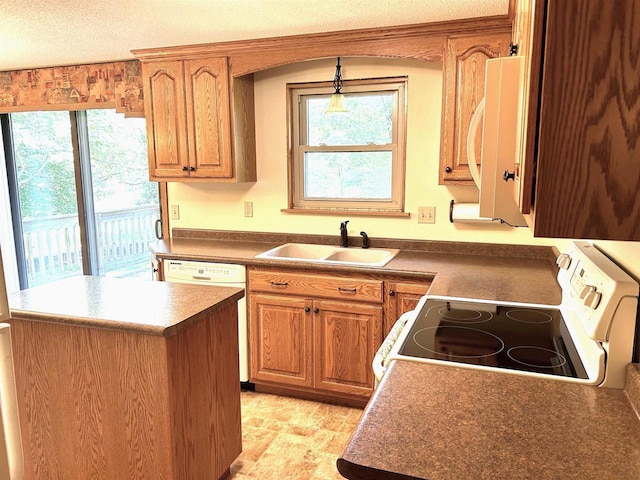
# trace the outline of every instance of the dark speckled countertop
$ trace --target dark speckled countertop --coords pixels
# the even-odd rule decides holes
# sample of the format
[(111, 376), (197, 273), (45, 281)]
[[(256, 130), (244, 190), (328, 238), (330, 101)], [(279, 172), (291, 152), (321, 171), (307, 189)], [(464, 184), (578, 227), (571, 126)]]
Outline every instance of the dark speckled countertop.
[(348, 479), (506, 480), (611, 479), (628, 480), (640, 478), (640, 421), (637, 414), (640, 401), (640, 364), (631, 364), (628, 369), (626, 390), (591, 387), (567, 382), (529, 378), (523, 376), (395, 360), (390, 367), (367, 407), (359, 424), (338, 462), (339, 471)]
[[(373, 248), (398, 248), (402, 251), (383, 267), (342, 266), (336, 265), (328, 266), (295, 261), (256, 259), (256, 255), (279, 245), (290, 242), (307, 243), (338, 244), (339, 236), (321, 236), (199, 230), (174, 230), (173, 239), (153, 243), (149, 246), (158, 258), (208, 261), (226, 263), (235, 263), (258, 267), (277, 267), (349, 273), (376, 274), (383, 276), (399, 275), (418, 279), (433, 278), (430, 294), (503, 301), (514, 301), (555, 305), (561, 302), (560, 289), (556, 280), (555, 253), (551, 247), (513, 245), (378, 239), (371, 239)], [(353, 237), (350, 242), (356, 249), (360, 240)]]
[[(349, 479), (377, 480), (390, 479), (469, 480), (498, 479), (640, 479), (640, 364), (630, 364), (626, 390), (606, 389), (558, 381), (536, 379), (515, 375), (395, 360), (367, 406), (359, 425), (338, 462), (341, 473)], [(338, 236), (321, 236), (173, 229), (173, 239), (150, 245), (159, 258), (188, 259), (242, 264), (259, 268), (275, 267), (411, 277), (417, 279), (433, 278), (429, 294), (555, 305), (561, 301), (554, 260), (557, 253), (552, 247), (378, 239), (372, 239), (372, 247), (398, 248), (402, 251), (384, 267), (322, 266), (301, 262), (255, 259), (255, 255), (285, 243), (316, 243), (337, 245)], [(351, 237), (350, 244), (357, 248), (360, 239)]]
[(170, 336), (213, 311), (227, 307), (232, 302), (237, 302), (244, 294), (244, 289), (211, 286), (175, 284), (134, 279), (110, 278), (90, 276), (78, 276), (20, 291), (9, 295), (10, 315), (15, 319), (67, 324), (95, 328), (123, 330), (144, 334)]

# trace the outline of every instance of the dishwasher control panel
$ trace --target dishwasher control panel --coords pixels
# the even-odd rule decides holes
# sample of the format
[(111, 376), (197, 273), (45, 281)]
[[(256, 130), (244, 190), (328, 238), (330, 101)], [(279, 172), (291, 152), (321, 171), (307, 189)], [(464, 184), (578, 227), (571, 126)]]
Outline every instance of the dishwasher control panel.
[(227, 264), (223, 264), (204, 262), (174, 260), (165, 260), (164, 265), (165, 279), (170, 282), (183, 281), (190, 281), (208, 283), (244, 283), (246, 276), (244, 265)]

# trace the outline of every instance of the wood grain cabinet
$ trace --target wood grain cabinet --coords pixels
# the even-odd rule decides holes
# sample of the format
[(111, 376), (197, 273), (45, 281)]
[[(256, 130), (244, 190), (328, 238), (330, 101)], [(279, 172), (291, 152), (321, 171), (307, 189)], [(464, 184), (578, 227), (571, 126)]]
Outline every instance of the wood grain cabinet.
[(367, 399), (373, 391), (372, 359), (382, 340), (382, 281), (374, 279), (277, 270), (252, 270), (248, 274), (249, 281), (251, 380), (257, 384), (285, 387), (337, 397)]
[(421, 298), (426, 294), (431, 284), (431, 281), (419, 282), (415, 282), (404, 280), (395, 280), (393, 281), (385, 281), (385, 291), (383, 333), (383, 338), (386, 337), (398, 318), (404, 313), (413, 310), (416, 306)]
[(144, 85), (150, 179), (154, 181), (215, 181), (238, 182), (255, 181), (255, 144), (252, 75), (231, 79), (228, 58), (224, 56), (207, 56), (179, 59), (165, 59), (156, 55), (149, 59), (143, 51), (133, 51), (141, 59)]
[[(469, 168), (466, 147), (469, 124), (479, 102), (484, 96), (485, 72), (485, 61), (489, 59), (508, 55), (511, 36), (510, 30), (504, 30), (493, 33), (454, 35), (448, 36), (443, 62), (443, 96), (439, 184), (474, 185)], [(476, 151), (480, 152), (480, 143), (482, 139), (482, 130), (480, 127), (476, 140)]]
[(249, 298), (251, 353), (251, 379), (255, 382), (265, 381), (292, 386), (313, 387), (313, 366), (312, 362), (313, 348), (313, 330), (310, 301), (302, 297), (292, 297), (281, 295), (252, 294)]
[(524, 85), (524, 97), (521, 162), (523, 168), (518, 200), (523, 213), (529, 213), (528, 221), (535, 236), (543, 237), (623, 240), (640, 241), (640, 196), (637, 191), (640, 180), (640, 137), (638, 130), (640, 111), (638, 46), (640, 42), (640, 35), (636, 19), (640, 17), (640, 1), (612, 2), (604, 0), (569, 2), (561, 0), (518, 0), (513, 34), (516, 41), (521, 44), (527, 70)]

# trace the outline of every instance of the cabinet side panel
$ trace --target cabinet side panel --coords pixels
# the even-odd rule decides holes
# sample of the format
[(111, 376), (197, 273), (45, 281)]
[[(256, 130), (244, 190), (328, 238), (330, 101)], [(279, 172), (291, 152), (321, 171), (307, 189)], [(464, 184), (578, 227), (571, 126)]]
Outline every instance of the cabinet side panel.
[(537, 183), (535, 203), (535, 236), (571, 238), (640, 240), (640, 197), (637, 192), (640, 181), (640, 91), (638, 84), (640, 65), (638, 46), (640, 42), (640, 3), (636, 1), (622, 2), (597, 1), (569, 2), (556, 0), (548, 2), (546, 36), (541, 101)]
[(255, 113), (254, 98), (254, 75), (245, 75), (245, 76), (233, 78), (232, 82), (233, 112), (232, 118), (233, 152), (232, 156), (235, 160), (235, 170), (237, 181), (242, 182), (251, 182), (257, 180), (256, 163)]
[(170, 375), (172, 420), (175, 439), (172, 447), (176, 460), (176, 478), (220, 478), (241, 451), (240, 388), (238, 357), (237, 304), (233, 303), (229, 307), (214, 313), (168, 339), (168, 362)]
[(12, 336), (22, 437), (25, 448), (25, 479), (60, 478), (89, 478), (97, 480), (119, 478), (173, 478), (170, 431), (169, 424), (166, 358), (163, 338), (119, 332), (12, 319)]

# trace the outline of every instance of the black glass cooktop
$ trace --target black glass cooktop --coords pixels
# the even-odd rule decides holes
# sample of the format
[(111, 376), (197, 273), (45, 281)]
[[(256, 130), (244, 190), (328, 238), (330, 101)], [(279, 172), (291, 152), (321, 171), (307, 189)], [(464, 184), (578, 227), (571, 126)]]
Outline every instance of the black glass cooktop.
[(588, 378), (564, 323), (560, 310), (525, 306), (504, 306), (468, 301), (428, 299), (420, 312), (399, 352), (401, 355), (547, 374), (580, 378)]

